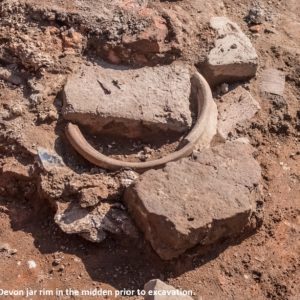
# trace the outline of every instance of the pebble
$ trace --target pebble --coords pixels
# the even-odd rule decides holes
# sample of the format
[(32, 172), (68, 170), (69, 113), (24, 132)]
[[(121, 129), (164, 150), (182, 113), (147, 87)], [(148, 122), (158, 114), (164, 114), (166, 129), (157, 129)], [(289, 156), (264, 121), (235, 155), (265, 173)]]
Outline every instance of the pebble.
[(56, 111), (52, 110), (51, 109), (48, 113), (47, 118), (48, 119), (52, 121), (54, 121), (58, 119), (58, 115)]
[(35, 269), (37, 266), (36, 262), (34, 260), (31, 260), (27, 261), (27, 264), (29, 269)]
[(131, 170), (125, 170), (121, 175), (120, 180), (121, 184), (125, 187), (127, 188), (128, 187), (139, 177), (138, 173), (135, 172)]
[(262, 8), (258, 6), (255, 6), (250, 9), (247, 17), (246, 18), (249, 24), (260, 24), (264, 22), (265, 20), (265, 12)]
[(144, 162), (145, 161), (147, 160), (147, 156), (145, 155), (144, 151), (139, 151), (141, 152), (138, 152), (136, 156), (139, 160)]
[(78, 258), (76, 257), (72, 259), (75, 260), (73, 261), (78, 263), (82, 261)]
[(23, 109), (21, 105), (16, 104), (12, 106), (11, 109), (11, 114), (15, 116), (21, 116), (23, 113)]
[(229, 90), (229, 85), (227, 83), (223, 83), (221, 86), (221, 92), (222, 94), (226, 94)]
[(251, 27), (250, 25), (249, 30), (254, 33), (259, 33), (261, 30), (261, 25), (254, 25), (252, 26)]

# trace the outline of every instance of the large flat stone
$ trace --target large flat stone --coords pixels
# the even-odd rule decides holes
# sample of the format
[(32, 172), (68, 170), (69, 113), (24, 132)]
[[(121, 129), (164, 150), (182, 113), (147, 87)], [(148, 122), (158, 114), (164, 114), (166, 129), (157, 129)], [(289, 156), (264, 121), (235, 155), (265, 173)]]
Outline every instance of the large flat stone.
[(169, 66), (153, 67), (147, 67), (139, 69), (128, 69), (109, 66), (83, 66), (77, 74), (70, 77), (64, 89), (64, 105), (63, 114), (65, 119), (87, 126), (95, 132), (105, 131), (118, 133), (130, 137), (139, 137), (145, 134), (154, 133), (160, 131), (173, 131), (177, 133), (184, 133), (190, 129), (192, 122), (190, 107), (190, 95), (191, 91), (190, 74), (188, 68), (181, 64), (175, 64)]
[(249, 223), (250, 218), (256, 208), (256, 201), (260, 196), (258, 187), (261, 176), (260, 166), (252, 156), (253, 148), (247, 144), (229, 142), (199, 153), (195, 160), (185, 159), (167, 164), (164, 169), (146, 171), (136, 182), (133, 186), (126, 190), (124, 198), (131, 214), (149, 242), (162, 259), (171, 259), (183, 253), (188, 249), (198, 244), (205, 245), (213, 244), (222, 238), (238, 236)]
[(225, 17), (215, 17), (210, 20), (210, 26), (215, 30), (216, 34), (215, 47), (209, 52), (206, 63), (202, 67), (201, 71), (211, 85), (215, 85), (224, 82), (243, 80), (255, 76), (258, 64), (258, 56), (248, 37), (244, 34), (238, 25)]
[(260, 106), (258, 102), (254, 99), (250, 93), (240, 86), (221, 97), (223, 98), (218, 103), (218, 113), (219, 111), (218, 120), (218, 135), (222, 140), (226, 140), (229, 136), (235, 129), (237, 125), (251, 119), (260, 110)]

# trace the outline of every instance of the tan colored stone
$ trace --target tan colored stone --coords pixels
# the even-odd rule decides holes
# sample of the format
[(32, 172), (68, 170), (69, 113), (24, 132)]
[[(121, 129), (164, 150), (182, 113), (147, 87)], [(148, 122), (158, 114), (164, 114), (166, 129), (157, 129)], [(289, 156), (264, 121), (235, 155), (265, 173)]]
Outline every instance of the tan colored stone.
[(225, 17), (215, 17), (210, 20), (210, 26), (215, 30), (216, 34), (215, 46), (208, 55), (207, 60), (202, 66), (200, 70), (211, 85), (215, 85), (224, 82), (243, 80), (255, 76), (258, 64), (258, 56), (248, 37), (244, 34), (238, 25)]
[(226, 140), (230, 134), (234, 131), (237, 125), (241, 123), (251, 119), (260, 109), (259, 103), (252, 97), (250, 93), (243, 88), (239, 86), (233, 90), (221, 97), (221, 101), (218, 102), (218, 109), (219, 113), (218, 122), (218, 135), (222, 140)]

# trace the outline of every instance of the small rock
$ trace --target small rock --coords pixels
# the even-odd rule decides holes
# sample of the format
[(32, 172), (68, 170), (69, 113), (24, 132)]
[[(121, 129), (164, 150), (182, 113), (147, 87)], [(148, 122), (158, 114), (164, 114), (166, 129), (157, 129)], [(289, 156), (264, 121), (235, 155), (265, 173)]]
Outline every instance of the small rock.
[(246, 21), (250, 24), (262, 24), (265, 20), (266, 19), (265, 12), (262, 8), (258, 6), (255, 6), (250, 9), (248, 14), (246, 18)]
[(38, 121), (41, 122), (45, 122), (47, 118), (47, 113), (44, 111), (42, 111), (38, 113)]
[(221, 86), (221, 92), (222, 94), (226, 94), (229, 90), (229, 85), (227, 83), (223, 83)]
[(139, 178), (139, 174), (138, 173), (131, 170), (125, 170), (120, 174), (119, 178), (121, 185), (126, 188), (130, 186), (133, 183)]
[(9, 212), (9, 210), (4, 206), (0, 205), (0, 212), (3, 213), (8, 214)]
[(110, 63), (115, 64), (117, 65), (121, 63), (121, 59), (118, 56), (115, 51), (111, 50), (110, 49), (107, 55), (107, 58)]
[(199, 151), (195, 150), (193, 150), (192, 154), (192, 158), (194, 159), (198, 159), (197, 158), (200, 153)]
[(17, 252), (17, 249), (10, 249), (9, 254), (13, 255), (17, 254), (18, 250)]
[(58, 118), (58, 113), (56, 111), (52, 110), (48, 111), (43, 111), (39, 112), (38, 117), (40, 122), (50, 122), (48, 121), (52, 122), (57, 120)]
[(225, 81), (228, 82), (236, 81), (246, 79), (255, 76), (258, 64), (258, 56), (248, 37), (244, 34), (238, 25), (225, 17), (215, 17), (210, 20), (210, 26), (215, 30), (216, 34), (215, 46), (209, 53), (206, 62), (202, 64), (200, 70), (211, 85), (216, 85)]
[(16, 104), (11, 107), (11, 111), (12, 115), (17, 116), (21, 116), (23, 113), (23, 107), (20, 105)]
[(153, 279), (148, 282), (144, 285), (144, 289), (146, 292), (146, 296), (143, 298), (146, 300), (193, 300), (193, 298), (185, 294), (189, 291), (185, 291), (179, 290), (170, 285), (168, 285), (162, 281), (158, 279)]
[(143, 152), (145, 151), (140, 151), (136, 156), (139, 160), (143, 162), (147, 160), (148, 156)]
[(34, 260), (31, 260), (27, 261), (27, 264), (29, 269), (35, 269), (37, 266), (36, 262)]
[(251, 32), (255, 33), (259, 33), (261, 31), (262, 27), (259, 25), (252, 25), (254, 26), (250, 26), (249, 29)]

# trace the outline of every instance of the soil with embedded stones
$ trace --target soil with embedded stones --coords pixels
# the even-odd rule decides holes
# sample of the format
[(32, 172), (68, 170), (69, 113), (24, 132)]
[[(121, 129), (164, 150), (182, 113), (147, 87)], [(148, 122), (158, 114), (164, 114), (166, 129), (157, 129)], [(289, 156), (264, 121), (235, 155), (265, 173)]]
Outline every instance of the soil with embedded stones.
[[(300, 295), (299, 235), (300, 231), (300, 50), (299, 2), (294, 0), (280, 1), (209, 1), (190, 0), (178, 1), (63, 1), (5, 0), (0, 3), (0, 246), (0, 289), (24, 289), (29, 286), (33, 289), (85, 289), (132, 290), (141, 289), (148, 280), (157, 278), (175, 287), (193, 291), (196, 299), (298, 299)], [(68, 75), (76, 73), (81, 65), (97, 65), (99, 59), (117, 65), (122, 64), (134, 68), (181, 61), (194, 71), (202, 65), (205, 57), (214, 46), (214, 32), (209, 26), (209, 19), (214, 16), (225, 16), (237, 24), (250, 40), (258, 55), (258, 69), (255, 77), (213, 88), (214, 100), (220, 105), (227, 93), (240, 86), (250, 93), (261, 108), (252, 119), (235, 126), (228, 136), (228, 140), (246, 137), (255, 149), (254, 155), (262, 170), (262, 200), (257, 203), (263, 222), (255, 232), (246, 232), (234, 241), (225, 238), (213, 246), (189, 249), (184, 255), (169, 262), (160, 259), (140, 232), (135, 233), (135, 227), (129, 232), (127, 227), (119, 232), (119, 216), (128, 221), (128, 212), (121, 199), (125, 189), (138, 175), (129, 171), (106, 172), (88, 163), (76, 153), (66, 139), (64, 133), (65, 121), (62, 115), (63, 100), (62, 91)], [(151, 144), (147, 141), (105, 137), (99, 142), (92, 134), (88, 140), (109, 155), (131, 161), (143, 161), (162, 156), (173, 151), (177, 145), (176, 139), (165, 140), (163, 135)], [(55, 221), (56, 209), (66, 210), (73, 201), (94, 214), (94, 204), (104, 200), (98, 194), (91, 203), (84, 198), (100, 187), (110, 217), (109, 224), (97, 219), (105, 228), (80, 223), (81, 236), (89, 236), (91, 240), (102, 238), (102, 228), (107, 235), (101, 244), (92, 243), (81, 237), (64, 233)], [(285, 74), (285, 87), (283, 96), (262, 92), (261, 85), (264, 69), (277, 69)], [(47, 159), (43, 160), (40, 149), (47, 149)], [(64, 159), (62, 163), (50, 153), (56, 153)], [(136, 295), (126, 299), (143, 299)], [(106, 185), (99, 186), (99, 180)]]

